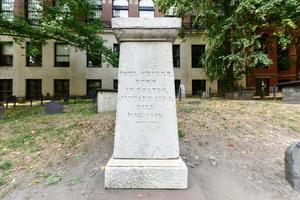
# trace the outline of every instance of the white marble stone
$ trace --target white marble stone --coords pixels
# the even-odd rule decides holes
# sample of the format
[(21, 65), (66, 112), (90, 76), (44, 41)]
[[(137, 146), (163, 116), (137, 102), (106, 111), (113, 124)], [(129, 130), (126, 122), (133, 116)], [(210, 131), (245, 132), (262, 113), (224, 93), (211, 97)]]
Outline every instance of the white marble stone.
[(97, 97), (97, 103), (98, 113), (108, 112), (112, 112), (116, 111), (117, 101), (117, 92), (101, 91), (102, 92), (98, 92)]
[(117, 105), (115, 136), (113, 157), (109, 162), (105, 171), (105, 187), (110, 188), (161, 188), (180, 189), (187, 188), (187, 168), (183, 162), (179, 157), (179, 149), (175, 94), (174, 77), (172, 54), (172, 42), (175, 39), (181, 25), (181, 20), (176, 18), (163, 18), (148, 19), (112, 19), (113, 30), (120, 44), (119, 85)]
[(187, 184), (188, 171), (186, 166), (182, 159), (160, 160), (144, 160), (122, 159), (110, 159), (106, 167), (105, 172), (105, 188), (136, 189), (141, 189), (145, 188), (152, 189), (187, 189), (188, 185)]

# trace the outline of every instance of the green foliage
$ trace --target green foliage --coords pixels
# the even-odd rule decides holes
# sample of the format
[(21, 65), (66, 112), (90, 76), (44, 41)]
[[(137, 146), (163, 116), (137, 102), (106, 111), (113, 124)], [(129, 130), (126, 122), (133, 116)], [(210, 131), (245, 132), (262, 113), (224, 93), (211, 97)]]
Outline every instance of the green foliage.
[[(0, 35), (5, 35), (12, 36), (17, 41), (23, 41), (27, 38), (36, 43), (43, 43), (43, 44), (52, 39), (67, 44), (76, 48), (79, 50), (84, 50), (89, 52), (90, 56), (95, 57), (103, 56), (104, 60), (114, 65), (118, 62), (118, 59), (111, 49), (105, 46), (104, 41), (99, 34), (104, 30), (105, 24), (100, 20), (94, 20), (94, 5), (88, 0), (59, 0), (60, 3), (53, 7), (45, 5), (43, 7), (43, 14), (37, 25), (33, 25), (23, 16), (17, 16), (13, 21), (9, 21), (2, 18), (0, 13)], [(37, 53), (35, 48), (31, 48), (31, 55)]]
[(12, 167), (12, 163), (10, 161), (6, 161), (2, 163), (0, 163), (0, 170), (7, 171), (11, 169)]
[(186, 133), (182, 130), (178, 130), (178, 136), (181, 138), (186, 136)]
[(207, 45), (208, 45), (204, 60), (204, 69), (209, 79), (214, 80), (224, 80), (227, 90), (231, 90), (236, 86), (236, 82), (242, 78), (246, 74), (251, 73), (252, 69), (258, 65), (270, 65), (272, 62), (264, 51), (259, 47), (262, 36), (264, 30), (271, 30), (280, 37), (280, 42), (281, 46), (286, 47), (292, 42), (298, 42), (294, 39), (300, 38), (299, 32), (295, 31), (299, 29), (300, 19), (300, 0), (271, 0), (267, 1), (261, 0), (221, 0), (217, 1), (205, 0), (156, 0), (157, 4), (164, 13), (171, 7), (175, 7), (175, 11), (178, 16), (191, 15), (197, 15), (197, 21), (206, 26), (208, 40)]
[(45, 180), (45, 186), (48, 186), (55, 185), (60, 182), (65, 174), (63, 172), (60, 172), (53, 174), (46, 177)]

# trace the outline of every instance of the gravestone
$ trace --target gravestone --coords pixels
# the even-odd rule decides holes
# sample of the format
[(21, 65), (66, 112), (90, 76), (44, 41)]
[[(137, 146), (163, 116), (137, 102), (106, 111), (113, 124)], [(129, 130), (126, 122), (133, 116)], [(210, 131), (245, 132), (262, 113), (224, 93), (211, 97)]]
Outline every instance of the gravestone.
[(5, 113), (5, 109), (4, 104), (1, 104), (0, 102), (0, 119), (4, 118)]
[(105, 169), (105, 188), (122, 188), (173, 189), (186, 189), (188, 172), (186, 165), (179, 156), (179, 147), (176, 108), (174, 77), (172, 54), (172, 44), (176, 37), (181, 26), (181, 19), (177, 18), (156, 18), (152, 19), (130, 18), (113, 18), (112, 23), (113, 31), (120, 45), (119, 84), (115, 133), (114, 152)]
[(117, 99), (117, 90), (101, 89), (97, 91), (97, 103), (98, 113), (108, 112), (112, 112), (116, 111)]
[(293, 144), (288, 147), (285, 152), (285, 177), (287, 181), (291, 184), (294, 189), (300, 191), (300, 142)]
[(63, 113), (64, 108), (62, 103), (56, 101), (52, 101), (48, 103), (45, 106), (45, 110), (47, 114), (51, 115)]

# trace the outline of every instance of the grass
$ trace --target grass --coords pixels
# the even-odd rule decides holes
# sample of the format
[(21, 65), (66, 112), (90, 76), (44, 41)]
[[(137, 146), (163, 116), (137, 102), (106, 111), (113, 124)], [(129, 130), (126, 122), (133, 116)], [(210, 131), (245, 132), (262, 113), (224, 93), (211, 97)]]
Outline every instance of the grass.
[(46, 186), (50, 186), (58, 184), (63, 178), (65, 175), (66, 174), (62, 172), (58, 172), (58, 173), (53, 174), (46, 177), (45, 180), (44, 185)]
[[(80, 101), (75, 104), (71, 101), (69, 105), (65, 105), (65, 109), (63, 114), (53, 115), (48, 115), (44, 113), (44, 108), (39, 106), (33, 107), (20, 107), (7, 110), (5, 118), (0, 120), (0, 187), (7, 184), (13, 177), (15, 171), (26, 170), (30, 172), (42, 171), (52, 168), (70, 158), (69, 153), (74, 160), (81, 160), (80, 155), (85, 152), (77, 149), (87, 141), (96, 139), (100, 141), (105, 137), (114, 134), (114, 127), (115, 117), (114, 113), (97, 114), (95, 105), (90, 101)], [(208, 135), (214, 134), (218, 137), (226, 136), (241, 140), (257, 137), (260, 142), (267, 141), (270, 134), (274, 134), (273, 137), (283, 137), (283, 139), (276, 141), (286, 141), (295, 138), (299, 138), (300, 134), (300, 106), (290, 105), (284, 105), (279, 102), (249, 101), (223, 101), (219, 100), (207, 101), (203, 101), (195, 99), (184, 99), (178, 107), (178, 123), (179, 125), (178, 136), (185, 139), (193, 139), (190, 137), (199, 137), (204, 138)], [(41, 177), (46, 186), (54, 185), (60, 182), (64, 178), (64, 173), (56, 173)], [(75, 177), (68, 181), (69, 184), (76, 184), (80, 181), (80, 177)], [(199, 146), (206, 146), (209, 142), (201, 142)], [(49, 174), (48, 171), (42, 174)]]
[[(64, 106), (64, 113), (56, 115), (47, 115), (44, 110), (44, 107), (39, 106), (29, 107), (19, 107), (6, 110), (4, 118), (0, 120), (0, 170), (5, 171), (6, 172), (14, 167), (19, 167), (27, 169), (31, 169), (36, 166), (50, 163), (51, 160), (44, 161), (42, 159), (36, 156), (37, 154), (46, 155), (52, 155), (54, 148), (72, 152), (81, 144), (90, 129), (90, 121), (102, 117), (101, 115), (96, 113), (96, 106), (91, 101), (85, 100), (81, 100)], [(7, 175), (0, 174), (0, 185), (6, 184)], [(53, 182), (50, 179), (49, 184)]]
[(178, 129), (178, 136), (181, 138), (186, 136), (186, 135), (185, 131), (180, 129), (179, 131)]

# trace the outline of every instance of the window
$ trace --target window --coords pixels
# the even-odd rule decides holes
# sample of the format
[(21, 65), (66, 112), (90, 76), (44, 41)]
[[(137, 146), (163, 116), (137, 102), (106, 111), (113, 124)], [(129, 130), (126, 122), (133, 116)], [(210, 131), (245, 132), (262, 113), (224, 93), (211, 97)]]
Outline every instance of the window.
[(102, 58), (101, 54), (100, 56), (89, 55), (91, 54), (87, 53), (87, 67), (92, 68), (101, 68), (102, 66)]
[(203, 92), (207, 91), (206, 90), (206, 80), (192, 80), (192, 95), (195, 95), (202, 96)]
[(0, 42), (0, 66), (13, 66), (13, 42)]
[(102, 80), (87, 80), (87, 96), (91, 98), (95, 97), (97, 93), (97, 89), (98, 90), (102, 88)]
[(139, 5), (139, 17), (142, 18), (154, 18), (155, 13), (154, 4), (152, 0), (140, 0)]
[(174, 68), (180, 68), (180, 45), (173, 45), (173, 64)]
[(114, 17), (118, 18), (116, 17), (127, 18), (128, 16), (128, 0), (114, 0), (113, 3), (113, 17)]
[(113, 81), (113, 89), (118, 90), (118, 81), (119, 80), (115, 79)]
[(43, 0), (25, 0), (26, 8), (26, 16), (28, 20), (31, 25), (39, 25), (41, 17), (42, 17), (43, 13)]
[[(54, 0), (53, 2), (55, 7), (56, 7), (57, 12), (58, 11), (55, 18), (57, 19), (55, 20), (62, 20), (68, 17), (70, 13), (70, 10), (67, 4), (58, 0)], [(60, 5), (61, 4), (63, 5)]]
[(192, 68), (202, 68), (202, 62), (201, 64), (202, 57), (205, 51), (205, 45), (192, 45)]
[(7, 98), (12, 96), (13, 85), (12, 84), (12, 79), (0, 79), (0, 101), (5, 101), (6, 99)]
[(58, 98), (62, 98), (67, 95), (69, 95), (69, 80), (65, 79), (57, 79), (55, 80), (54, 81), (54, 96)]
[(91, 21), (92, 19), (92, 21), (95, 20), (100, 20), (102, 17), (102, 0), (91, 0), (91, 3), (93, 8), (92, 13), (93, 13)]
[[(268, 36), (267, 34), (263, 34), (258, 40), (258, 47), (255, 48), (256, 51), (261, 51), (266, 54), (268, 54), (267, 40)], [(257, 69), (268, 69), (268, 66), (264, 64), (260, 61), (259, 60), (256, 66)]]
[(281, 71), (288, 71), (290, 68), (292, 64), (292, 62), (289, 57), (289, 50), (288, 48), (282, 49), (280, 45), (278, 43), (277, 48), (277, 56), (278, 70)]
[(40, 79), (27, 79), (26, 82), (26, 98), (29, 99), (35, 99), (37, 100), (41, 98), (42, 92), (42, 80)]
[(3, 19), (6, 20), (12, 21), (14, 18), (14, 0), (0, 0), (1, 4), (1, 9), (0, 7), (1, 14)]
[(40, 43), (27, 42), (26, 47), (26, 60), (27, 66), (32, 67), (41, 67), (42, 65), (42, 44)]
[(70, 54), (70, 50), (68, 46), (64, 44), (60, 44), (56, 43), (55, 46), (55, 67), (69, 67)]
[[(120, 55), (120, 49), (119, 44), (113, 44), (113, 49), (114, 53), (116, 53), (119, 59)], [(116, 68), (118, 68), (118, 65), (115, 65), (117, 66), (113, 66)]]

